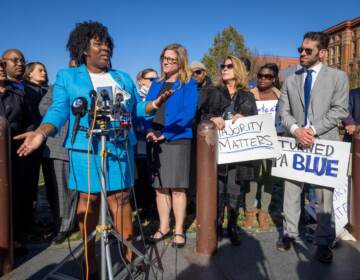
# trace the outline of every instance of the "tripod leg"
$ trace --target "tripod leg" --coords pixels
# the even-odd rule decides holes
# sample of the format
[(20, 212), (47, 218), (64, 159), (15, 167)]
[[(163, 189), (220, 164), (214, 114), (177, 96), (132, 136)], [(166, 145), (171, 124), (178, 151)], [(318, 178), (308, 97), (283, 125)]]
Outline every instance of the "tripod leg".
[(107, 258), (106, 237), (106, 233), (103, 232), (101, 235), (101, 279), (104, 280), (106, 279), (106, 262), (108, 261)]
[[(108, 236), (106, 236), (105, 246), (106, 258), (106, 263), (107, 267), (108, 277), (109, 280), (113, 280), (114, 279), (113, 277), (112, 262), (110, 250), (110, 244), (108, 238)], [(106, 233), (103, 234), (107, 235)]]

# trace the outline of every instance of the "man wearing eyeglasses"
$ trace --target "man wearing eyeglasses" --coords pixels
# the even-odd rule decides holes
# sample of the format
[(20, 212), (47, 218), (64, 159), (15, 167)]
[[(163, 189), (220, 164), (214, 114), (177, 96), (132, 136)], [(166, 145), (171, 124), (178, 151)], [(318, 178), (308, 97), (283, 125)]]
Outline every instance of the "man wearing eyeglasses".
[(197, 81), (198, 87), (198, 94), (199, 98), (195, 120), (197, 124), (201, 121), (201, 116), (204, 112), (205, 109), (203, 107), (206, 101), (207, 95), (212, 93), (211, 92), (212, 84), (211, 78), (207, 75), (207, 70), (204, 64), (198, 61), (194, 61), (190, 64), (190, 68), (192, 72), (192, 77)]
[(5, 64), (7, 74), (7, 78), (14, 87), (21, 90), (24, 90), (24, 86), (21, 81), (23, 80), (23, 76), (25, 71), (25, 59), (23, 54), (20, 50), (16, 49), (8, 49), (3, 53), (2, 58)]
[[(329, 37), (323, 32), (309, 32), (304, 35), (302, 45), (298, 48), (301, 68), (287, 78), (283, 86), (279, 104), (282, 124), (288, 131), (305, 148), (312, 147), (315, 138), (340, 141), (338, 125), (347, 115), (349, 85), (346, 73), (339, 70), (327, 67), (322, 61), (325, 56), (329, 41)], [(335, 231), (333, 215), (333, 189), (315, 186), (317, 202), (317, 212), (318, 222), (315, 237), (317, 246), (316, 256), (319, 261), (325, 263), (331, 263), (333, 255), (330, 248), (335, 238)], [(284, 216), (284, 221), (283, 225), (284, 231), (283, 237), (277, 243), (277, 248), (281, 251), (287, 251), (299, 237), (299, 231), (298, 227), (301, 210), (301, 194), (304, 183), (292, 181), (285, 181), (284, 202), (283, 206)]]

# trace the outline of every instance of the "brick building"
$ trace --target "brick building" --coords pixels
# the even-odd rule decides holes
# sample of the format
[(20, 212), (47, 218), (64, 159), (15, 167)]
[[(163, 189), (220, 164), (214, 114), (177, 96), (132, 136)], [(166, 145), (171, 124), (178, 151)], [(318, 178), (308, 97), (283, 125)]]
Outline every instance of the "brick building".
[(295, 72), (296, 67), (299, 63), (299, 58), (285, 57), (269, 56), (263, 55), (259, 55), (257, 56), (253, 56), (252, 59), (253, 68), (252, 73), (254, 78), (254, 80), (259, 67), (267, 63), (275, 63), (278, 65), (279, 69), (279, 76), (281, 81), (282, 81), (287, 77), (288, 73), (293, 74), (291, 73)]
[(347, 20), (328, 28), (324, 32), (330, 35), (330, 42), (327, 54), (325, 61), (329, 66), (341, 69), (348, 73), (355, 71), (360, 71), (360, 17), (351, 20)]

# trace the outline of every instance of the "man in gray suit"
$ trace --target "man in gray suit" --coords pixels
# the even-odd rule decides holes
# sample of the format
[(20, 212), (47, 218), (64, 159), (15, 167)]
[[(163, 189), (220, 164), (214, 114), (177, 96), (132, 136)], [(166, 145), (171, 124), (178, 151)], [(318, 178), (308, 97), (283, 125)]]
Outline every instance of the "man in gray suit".
[[(280, 109), (280, 117), (283, 125), (294, 138), (305, 148), (312, 146), (315, 138), (331, 140), (339, 140), (338, 125), (347, 115), (349, 85), (347, 75), (342, 71), (327, 67), (322, 61), (325, 56), (329, 41), (329, 37), (325, 33), (319, 32), (309, 32), (304, 35), (302, 45), (299, 49), (301, 69), (297, 70), (294, 74), (287, 78), (283, 86), (279, 103)], [(333, 214), (333, 189), (315, 186), (317, 201), (317, 219), (316, 240), (317, 248), (316, 257), (320, 262), (328, 263), (332, 262), (332, 253), (330, 247), (335, 238), (335, 232)], [(277, 247), (281, 252), (290, 249), (292, 243), (299, 238), (299, 221), (301, 210), (301, 195), (304, 183), (292, 181), (285, 181), (284, 200), (283, 208), (284, 214), (284, 234), (277, 243)]]

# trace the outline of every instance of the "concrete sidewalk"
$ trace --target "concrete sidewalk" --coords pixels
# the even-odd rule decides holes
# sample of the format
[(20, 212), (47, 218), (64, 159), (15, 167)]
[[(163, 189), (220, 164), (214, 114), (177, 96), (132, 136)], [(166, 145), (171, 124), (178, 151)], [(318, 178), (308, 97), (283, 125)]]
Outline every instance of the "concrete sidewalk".
[[(264, 233), (244, 233), (241, 246), (233, 247), (227, 239), (223, 240), (219, 245), (217, 254), (210, 258), (198, 256), (195, 252), (195, 235), (188, 236), (187, 246), (182, 249), (175, 249), (171, 247), (169, 242), (160, 242), (157, 247), (160, 254), (164, 273), (155, 268), (150, 270), (149, 279), (194, 279), (205, 280), (220, 279), (263, 280), (267, 279), (282, 280), (295, 280), (300, 279), (313, 280), (360, 280), (360, 243), (341, 241), (334, 250), (334, 262), (330, 265), (325, 265), (318, 262), (313, 258), (315, 247), (310, 243), (305, 242), (287, 252), (283, 253), (276, 250), (275, 243), (279, 235), (273, 232)], [(39, 247), (36, 255), (18, 267), (11, 273), (0, 279), (42, 279), (60, 261), (69, 253), (67, 242), (61, 245), (44, 248)], [(72, 260), (64, 266), (62, 271), (76, 278), (80, 277), (80, 267)], [(145, 279), (142, 274), (134, 279)], [(75, 248), (76, 242), (72, 242), (71, 246)]]

